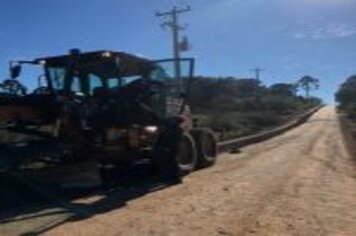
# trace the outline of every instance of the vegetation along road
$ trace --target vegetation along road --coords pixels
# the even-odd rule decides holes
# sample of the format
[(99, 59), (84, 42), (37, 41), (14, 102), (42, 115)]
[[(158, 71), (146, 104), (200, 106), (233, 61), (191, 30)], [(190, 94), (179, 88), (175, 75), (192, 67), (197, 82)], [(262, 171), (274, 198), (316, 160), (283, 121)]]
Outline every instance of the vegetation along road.
[[(183, 184), (146, 194), (142, 197), (127, 201), (123, 207), (108, 206), (110, 210), (96, 213), (90, 216), (71, 220), (63, 224), (59, 224), (45, 231), (49, 235), (356, 235), (356, 173), (353, 161), (346, 150), (335, 111), (333, 107), (326, 107), (317, 112), (307, 123), (282, 135), (265, 142), (244, 148), (237, 154), (223, 154), (216, 166), (194, 173), (186, 178)], [(98, 200), (99, 195), (86, 199), (76, 200), (76, 204)], [(111, 197), (111, 204), (120, 200), (120, 194)]]

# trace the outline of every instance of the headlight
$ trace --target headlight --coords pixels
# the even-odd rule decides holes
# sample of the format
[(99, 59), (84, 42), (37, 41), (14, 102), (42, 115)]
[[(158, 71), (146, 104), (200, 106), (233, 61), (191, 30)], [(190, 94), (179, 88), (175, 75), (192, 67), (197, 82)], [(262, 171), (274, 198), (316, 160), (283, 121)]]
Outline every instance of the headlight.
[(111, 57), (112, 54), (110, 53), (112, 52), (106, 51), (102, 53), (102, 57), (106, 57), (107, 58)]
[(151, 133), (155, 133), (158, 129), (158, 127), (156, 126), (146, 126), (144, 129), (145, 131)]

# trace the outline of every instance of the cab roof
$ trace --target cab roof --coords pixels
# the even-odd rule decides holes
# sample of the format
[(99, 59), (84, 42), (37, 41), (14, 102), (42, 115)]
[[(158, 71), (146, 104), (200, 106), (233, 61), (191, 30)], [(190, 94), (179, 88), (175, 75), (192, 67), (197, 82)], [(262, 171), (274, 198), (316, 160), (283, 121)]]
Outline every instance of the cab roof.
[(92, 52), (81, 52), (78, 50), (71, 50), (71, 53), (67, 55), (56, 56), (52, 57), (38, 58), (34, 62), (44, 64), (48, 67), (64, 68), (83, 71), (84, 72), (91, 73), (99, 76), (103, 78), (120, 77), (128, 76), (141, 75), (152, 69), (153, 61), (145, 58), (123, 52), (119, 52), (107, 50), (96, 51)]

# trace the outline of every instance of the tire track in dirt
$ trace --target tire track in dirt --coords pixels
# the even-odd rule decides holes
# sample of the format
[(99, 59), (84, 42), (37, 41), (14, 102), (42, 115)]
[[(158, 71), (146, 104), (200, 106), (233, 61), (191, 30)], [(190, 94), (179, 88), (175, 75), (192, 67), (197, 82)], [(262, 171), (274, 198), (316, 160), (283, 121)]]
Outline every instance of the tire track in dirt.
[[(264, 195), (260, 195), (264, 199), (259, 201), (254, 204), (255, 209), (244, 216), (241, 222), (247, 222), (235, 226), (228, 230), (225, 229), (225, 233), (233, 235), (255, 234), (257, 232), (255, 228), (258, 228), (259, 222), (255, 220), (269, 205), (275, 201), (276, 196), (283, 194), (283, 190), (285, 183), (289, 181), (289, 179), (293, 178), (295, 174), (301, 166), (303, 164), (302, 160), (293, 160), (296, 161), (294, 165), (290, 166), (283, 177), (284, 178), (278, 178), (278, 180), (273, 182), (273, 185), (268, 187), (269, 191)], [(307, 140), (313, 140), (302, 149), (300, 151), (307, 155), (311, 152), (314, 146), (320, 141), (317, 137), (323, 136), (324, 131), (319, 129), (321, 127), (312, 127), (312, 129), (308, 129), (313, 137), (308, 137)], [(284, 145), (288, 144), (296, 138), (294, 137), (298, 137), (302, 134), (288, 134), (288, 136), (292, 136), (294, 138), (291, 140), (282, 140)], [(264, 150), (268, 151), (272, 151), (277, 145), (273, 144), (272, 147), (274, 148), (269, 147)], [(226, 225), (234, 225), (235, 220), (234, 219)], [(253, 150), (252, 154), (256, 154), (256, 150)], [(261, 156), (257, 155), (256, 158), (261, 158)], [(293, 147), (285, 147), (287, 148), (294, 149)], [(307, 125), (305, 125), (304, 129), (306, 129)], [(289, 162), (290, 162), (294, 159), (290, 159)], [(278, 137), (278, 143), (280, 141)]]
[(341, 141), (342, 139), (339, 129), (338, 121), (335, 119), (329, 123), (330, 126), (320, 140), (316, 144), (308, 157), (294, 177), (285, 183), (285, 187), (283, 193), (267, 208), (262, 212), (260, 217), (256, 220), (258, 227), (254, 227), (256, 235), (350, 235), (355, 235), (356, 229), (356, 213), (354, 213), (355, 205), (354, 200), (356, 196), (356, 186), (353, 172), (356, 171), (350, 158), (345, 151), (345, 147)]

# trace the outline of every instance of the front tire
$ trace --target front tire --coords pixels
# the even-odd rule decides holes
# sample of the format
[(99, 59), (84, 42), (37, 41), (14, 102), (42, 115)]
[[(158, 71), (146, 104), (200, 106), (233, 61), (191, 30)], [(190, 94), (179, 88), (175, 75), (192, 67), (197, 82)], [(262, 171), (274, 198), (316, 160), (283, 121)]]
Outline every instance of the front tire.
[(177, 162), (179, 170), (181, 175), (186, 175), (190, 173), (195, 170), (196, 166), (197, 166), (198, 160), (196, 145), (193, 137), (188, 133), (183, 133), (179, 143), (179, 147), (175, 158)]
[(197, 149), (198, 159), (197, 164), (197, 168), (200, 169), (204, 168), (209, 167), (215, 164), (217, 157), (218, 153), (217, 146), (217, 140), (212, 130), (205, 128), (202, 128), (198, 129), (193, 129), (191, 132), (192, 136), (193, 136), (196, 143)]
[(174, 128), (170, 127), (169, 129), (166, 129), (161, 133), (153, 150), (152, 158), (153, 164), (155, 171), (162, 180), (167, 181), (173, 181), (180, 180), (182, 176), (186, 175), (193, 171), (196, 167), (197, 161), (197, 154), (194, 140), (192, 136), (188, 133), (184, 133), (179, 127)]

